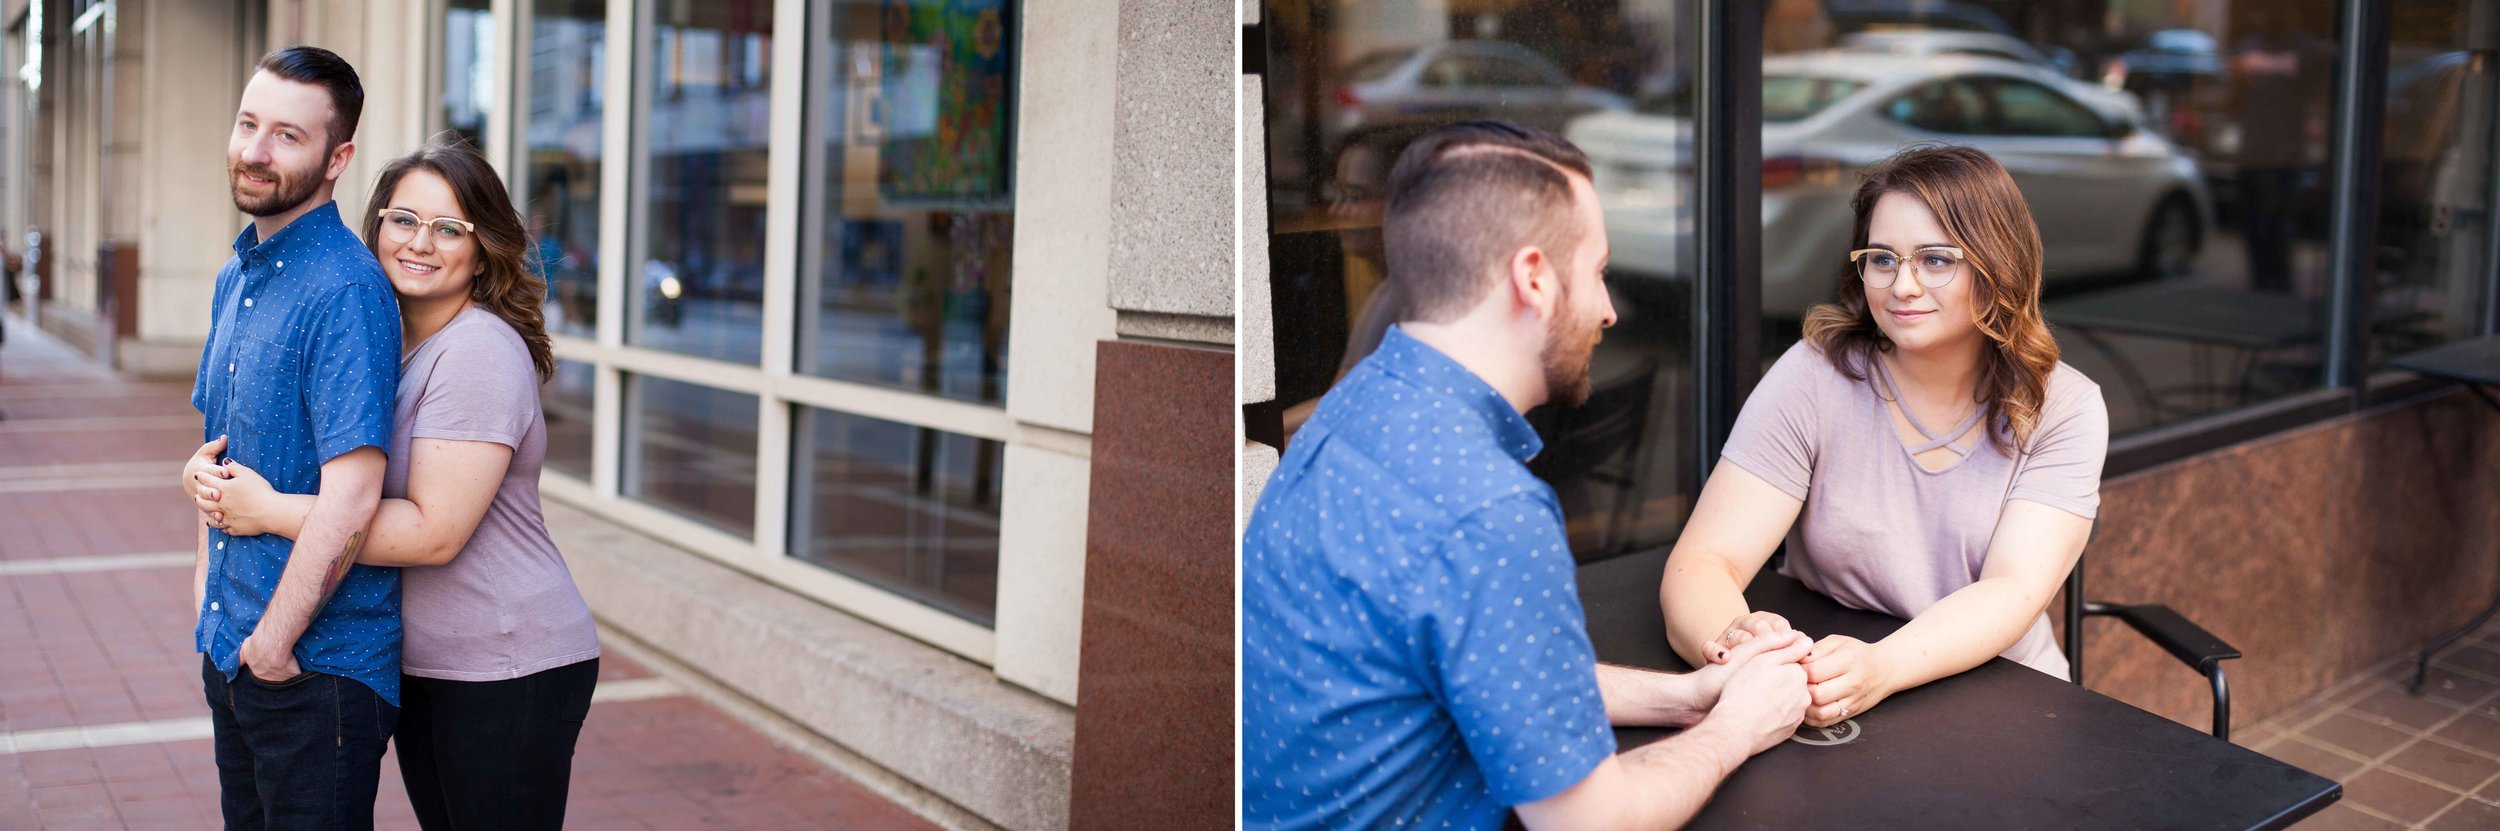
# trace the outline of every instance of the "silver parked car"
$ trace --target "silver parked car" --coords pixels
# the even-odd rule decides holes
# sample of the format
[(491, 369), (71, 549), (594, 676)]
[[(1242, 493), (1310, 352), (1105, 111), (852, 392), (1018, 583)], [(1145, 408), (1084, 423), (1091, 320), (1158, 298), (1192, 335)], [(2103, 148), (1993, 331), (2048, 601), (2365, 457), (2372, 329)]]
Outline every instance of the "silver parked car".
[(1628, 107), (1629, 100), (1614, 93), (1573, 83), (1557, 66), (1532, 50), (1506, 41), (1457, 40), (1416, 47), (1403, 47), (1374, 52), (1348, 66), (1334, 95), (1334, 108), (1323, 130), (1332, 149), (1346, 137), (1383, 128), (1418, 126), (1475, 118), (1500, 118), (1557, 132), (1572, 118), (1595, 111)]
[[(2042, 234), (2047, 282), (2116, 274), (2183, 274), (2205, 236), (2211, 204), (2193, 161), (2186, 152), (2140, 126), (2133, 113), (2083, 85), (2034, 64), (1961, 54), (1907, 56), (1836, 50), (1766, 58), (1763, 72), (1762, 301), (1764, 313), (1791, 320), (1831, 295), (1855, 222), (1849, 203), (1862, 169), (1914, 142), (1963, 144), (1985, 150), (2007, 167), (2024, 193)], [(1590, 156), (1613, 248), (1613, 268), (1634, 275), (1683, 279), (1683, 254), (1692, 243), (1690, 122), (1680, 98), (1646, 101), (1631, 111), (1593, 114), (1570, 123), (1566, 135)]]

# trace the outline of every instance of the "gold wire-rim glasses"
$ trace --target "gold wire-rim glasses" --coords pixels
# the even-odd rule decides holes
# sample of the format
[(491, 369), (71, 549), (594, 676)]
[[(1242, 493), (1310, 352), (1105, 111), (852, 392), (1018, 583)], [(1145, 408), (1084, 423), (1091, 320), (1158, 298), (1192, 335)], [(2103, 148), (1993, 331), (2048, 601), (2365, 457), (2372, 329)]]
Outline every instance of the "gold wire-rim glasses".
[[(382, 231), (391, 235), (394, 240), (403, 244), (414, 240), (417, 234), (414, 228), (402, 228), (391, 222), (394, 215), (403, 215), (417, 222), (419, 227), (428, 228), (435, 232), (436, 247), (455, 248), (468, 244), (469, 238), (476, 233), (476, 224), (470, 221), (448, 216), (427, 218), (405, 209), (395, 208), (385, 208), (377, 211), (377, 218), (383, 220)], [(446, 223), (460, 231), (460, 236), (447, 238), (442, 235)]]
[[(1918, 284), (1930, 289), (1940, 289), (1951, 284), (1959, 272), (1959, 265), (1968, 264), (1985, 275), (1984, 269), (1971, 259), (1962, 248), (1950, 246), (1925, 246), (1913, 250), (1909, 258), (1911, 262), (1910, 269), (1919, 273)], [(1849, 260), (1857, 269), (1860, 277), (1871, 288), (1886, 289), (1898, 281), (1899, 265), (1890, 274), (1871, 274), (1865, 259), (1870, 254), (1886, 254), (1900, 256), (1899, 252), (1882, 246), (1849, 251)], [(1946, 253), (1953, 261), (1952, 266), (1947, 268), (1940, 279), (1936, 278), (1925, 268), (1915, 264), (1916, 255), (1931, 251)]]

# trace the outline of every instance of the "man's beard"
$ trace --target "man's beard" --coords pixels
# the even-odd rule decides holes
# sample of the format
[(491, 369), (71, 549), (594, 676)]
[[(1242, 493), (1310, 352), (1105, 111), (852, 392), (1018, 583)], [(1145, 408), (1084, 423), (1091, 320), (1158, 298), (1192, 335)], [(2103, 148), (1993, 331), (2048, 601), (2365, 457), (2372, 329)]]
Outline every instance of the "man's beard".
[[(285, 175), (273, 169), (249, 167), (239, 162), (230, 162), (229, 172), (232, 201), (239, 211), (255, 217), (267, 217), (283, 214), (299, 206), (312, 197), (320, 182), (317, 168), (302, 172), (302, 175)], [(240, 179), (246, 173), (271, 180), (273, 185), (267, 196), (251, 196), (244, 193)]]
[(1599, 339), (1596, 330), (1588, 325), (1571, 301), (1570, 290), (1566, 288), (1559, 301), (1559, 307), (1540, 357), (1544, 370), (1548, 404), (1564, 408), (1576, 407), (1586, 402), (1591, 392), (1590, 370), (1594, 347)]

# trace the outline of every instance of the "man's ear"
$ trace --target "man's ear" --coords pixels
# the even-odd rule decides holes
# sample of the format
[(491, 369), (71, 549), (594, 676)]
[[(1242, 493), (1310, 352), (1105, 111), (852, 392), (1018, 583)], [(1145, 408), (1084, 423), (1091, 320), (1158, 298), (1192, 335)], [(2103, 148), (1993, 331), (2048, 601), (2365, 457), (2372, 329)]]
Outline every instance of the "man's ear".
[(343, 175), (356, 150), (355, 144), (352, 140), (340, 144), (332, 150), (324, 172), (326, 180), (335, 181)]
[(1527, 246), (1516, 251), (1506, 264), (1506, 289), (1512, 293), (1514, 301), (1520, 308), (1533, 310), (1541, 320), (1552, 314), (1559, 295), (1558, 275), (1545, 253), (1539, 247)]

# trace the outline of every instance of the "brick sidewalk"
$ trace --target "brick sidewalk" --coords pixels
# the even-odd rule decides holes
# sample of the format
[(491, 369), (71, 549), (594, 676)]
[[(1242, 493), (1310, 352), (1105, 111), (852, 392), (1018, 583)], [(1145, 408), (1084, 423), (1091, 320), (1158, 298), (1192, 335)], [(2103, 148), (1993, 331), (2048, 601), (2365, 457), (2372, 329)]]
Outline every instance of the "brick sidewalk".
[[(12, 318), (0, 354), (0, 829), (218, 828), (217, 784), (189, 609), (192, 530), (176, 486), (181, 460), (197, 447), (198, 416), (188, 404), (188, 383), (121, 379)], [(928, 828), (930, 824), (798, 753), (785, 749), (611, 648), (602, 661), (600, 689), (576, 753), (567, 827), (591, 829), (693, 829)], [(382, 829), (416, 829), (393, 759), (385, 759), (377, 818)]]

